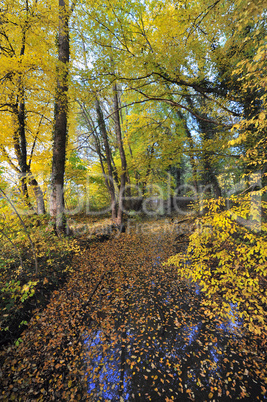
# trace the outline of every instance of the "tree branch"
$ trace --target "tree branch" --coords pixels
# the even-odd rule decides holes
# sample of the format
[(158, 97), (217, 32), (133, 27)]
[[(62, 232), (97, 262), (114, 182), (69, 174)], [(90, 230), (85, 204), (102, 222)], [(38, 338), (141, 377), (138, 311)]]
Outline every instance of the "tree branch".
[(1, 146), (0, 148), (2, 151), (3, 152), (4, 156), (7, 160), (7, 161), (12, 168), (18, 173), (20, 174), (21, 172), (17, 166), (13, 163), (6, 150), (4, 147), (5, 146)]

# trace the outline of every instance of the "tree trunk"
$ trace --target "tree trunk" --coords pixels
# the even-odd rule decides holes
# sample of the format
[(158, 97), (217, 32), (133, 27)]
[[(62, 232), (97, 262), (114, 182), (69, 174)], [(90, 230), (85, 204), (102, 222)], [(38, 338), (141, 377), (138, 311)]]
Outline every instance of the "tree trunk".
[[(27, 145), (25, 127), (26, 116), (25, 107), (25, 90), (24, 86), (22, 73), (18, 73), (18, 90), (13, 111), (16, 116), (15, 128), (15, 132), (13, 138), (15, 154), (16, 154), (20, 171), (20, 186), (22, 195), (27, 206), (32, 210), (34, 210), (29, 200), (29, 197), (27, 183), (27, 173), (28, 169), (27, 160)], [(26, 5), (26, 19), (22, 28), (22, 39), (20, 53), (21, 58), (25, 55), (26, 35), (28, 24), (28, 0), (26, 0), (25, 7)]]
[(203, 137), (203, 141), (202, 145), (203, 151), (202, 158), (203, 160), (204, 174), (202, 175), (205, 185), (211, 186), (211, 190), (210, 193), (214, 195), (218, 199), (222, 195), (218, 180), (210, 159), (213, 155), (213, 153), (210, 149), (209, 152), (206, 148), (207, 141), (213, 139), (215, 133), (213, 127), (211, 127), (211, 124), (199, 119), (198, 124), (202, 132)]
[[(6, 154), (8, 163), (16, 170), (19, 175), (20, 188), (24, 201), (30, 210), (33, 211), (33, 207), (29, 200), (28, 185), (29, 184), (33, 186), (37, 204), (37, 214), (45, 214), (43, 194), (41, 189), (37, 182), (32, 175), (30, 169), (30, 165), (27, 161), (27, 151), (26, 128), (26, 118), (25, 95), (25, 90), (22, 73), (18, 73), (18, 91), (16, 97), (14, 100), (13, 112), (14, 120), (14, 127), (13, 144), (16, 157), (17, 157), (18, 167), (15, 166), (4, 150), (5, 155)], [(20, 52), (21, 57), (25, 56), (26, 35), (28, 24), (28, 0), (26, 0), (26, 10), (27, 16), (23, 27), (22, 28), (22, 40)]]
[(115, 221), (117, 216), (116, 209), (116, 197), (114, 183), (113, 176), (112, 157), (108, 139), (108, 136), (104, 119), (102, 110), (98, 98), (95, 103), (96, 107), (98, 122), (99, 127), (101, 135), (103, 140), (105, 151), (108, 170), (108, 177), (105, 173), (105, 170), (102, 158), (101, 156), (100, 147), (98, 147), (100, 160), (103, 173), (105, 176), (105, 182), (111, 198), (111, 204), (112, 220)]
[[(218, 199), (221, 195), (221, 189), (217, 180), (216, 173), (213, 169), (210, 160), (213, 154), (213, 151), (206, 151), (206, 142), (209, 140), (213, 140), (215, 133), (214, 128), (210, 122), (197, 118), (197, 122), (203, 136), (203, 142), (202, 147), (204, 150), (202, 157), (204, 169), (203, 179), (206, 186), (211, 186), (215, 196)], [(194, 110), (194, 106), (191, 98), (187, 96), (187, 101), (191, 109)], [(205, 99), (200, 99), (201, 106), (205, 105)], [(204, 114), (201, 116), (207, 118), (208, 116)], [(190, 135), (191, 137), (191, 132)]]
[(177, 115), (180, 120), (182, 120), (185, 128), (186, 135), (188, 139), (189, 147), (190, 150), (189, 154), (190, 162), (192, 168), (193, 176), (193, 181), (195, 188), (196, 193), (198, 193), (197, 171), (195, 160), (194, 145), (192, 136), (190, 131), (187, 125), (186, 119), (185, 118), (181, 112), (182, 111), (177, 111)]
[(29, 175), (30, 179), (29, 183), (33, 188), (33, 189), (36, 200), (37, 212), (38, 215), (41, 215), (46, 213), (45, 208), (44, 199), (42, 190), (37, 181), (32, 175), (30, 171)]
[(123, 218), (124, 202), (124, 196), (126, 181), (127, 168), (127, 164), (123, 145), (121, 128), (120, 119), (120, 112), (119, 105), (118, 90), (116, 82), (113, 88), (114, 94), (113, 100), (114, 110), (115, 131), (117, 142), (119, 149), (120, 156), (121, 162), (121, 169), (120, 184), (118, 204), (118, 208), (116, 220), (116, 224), (120, 226), (122, 225)]
[(58, 54), (57, 83), (55, 99), (55, 108), (54, 127), (53, 146), (52, 169), (52, 176), (51, 183), (52, 185), (50, 214), (55, 224), (57, 232), (61, 232), (66, 233), (67, 226), (64, 211), (64, 184), (65, 162), (66, 156), (67, 134), (68, 110), (68, 67), (70, 54), (69, 39), (69, 19), (68, 0), (59, 0), (59, 20), (58, 43)]

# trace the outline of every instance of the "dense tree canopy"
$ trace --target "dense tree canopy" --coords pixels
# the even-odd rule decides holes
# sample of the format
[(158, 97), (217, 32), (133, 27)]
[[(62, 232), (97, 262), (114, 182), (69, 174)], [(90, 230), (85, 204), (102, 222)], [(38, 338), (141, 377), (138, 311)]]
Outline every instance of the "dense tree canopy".
[[(63, 155), (78, 150), (78, 156), (96, 167), (102, 161), (102, 171), (111, 174), (101, 132), (105, 123), (109, 144), (115, 190), (128, 184), (129, 188), (140, 184), (145, 188), (150, 183), (163, 184), (167, 173), (182, 169), (182, 160), (191, 168), (191, 176), (185, 179), (196, 186), (212, 184), (214, 196), (225, 195), (227, 178), (234, 182), (239, 180), (242, 173), (249, 172), (260, 163), (264, 170), (264, 158), (255, 156), (256, 149), (263, 157), (261, 143), (264, 139), (264, 120), (265, 84), (264, 80), (266, 25), (262, 2), (248, 6), (244, 1), (168, 2), (138, 1), (105, 3), (88, 1), (57, 5), (40, 1), (36, 3), (24, 0), (15, 4), (7, 0), (1, 10), (1, 131), (3, 138), (1, 142), (1, 157), (4, 164), (19, 174), (21, 190), (27, 205), (35, 204), (29, 198), (28, 184), (32, 184), (39, 204), (38, 212), (45, 212), (40, 202), (48, 203), (48, 193), (43, 201), (42, 193), (46, 188), (49, 170), (43, 168), (43, 159), (51, 160), (51, 146), (56, 147), (54, 133), (59, 131), (59, 114), (66, 101), (69, 105), (66, 115), (68, 119), (64, 129), (69, 139), (68, 151), (63, 149)], [(70, 38), (70, 61), (61, 51), (68, 51), (61, 39), (62, 35)], [(64, 156), (61, 165), (53, 168), (53, 178), (65, 167)], [(96, 101), (101, 106), (103, 125), (97, 116)], [(42, 173), (41, 186), (36, 182), (35, 176)], [(236, 163), (241, 152), (243, 159)], [(64, 99), (67, 86), (69, 95)], [(57, 56), (57, 46), (62, 48)], [(254, 119), (259, 122), (255, 128)]]

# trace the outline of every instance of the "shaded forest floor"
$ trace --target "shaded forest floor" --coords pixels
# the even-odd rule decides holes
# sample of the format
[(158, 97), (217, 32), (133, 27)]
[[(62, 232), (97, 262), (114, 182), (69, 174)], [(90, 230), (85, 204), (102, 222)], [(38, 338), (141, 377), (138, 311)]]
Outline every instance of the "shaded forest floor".
[(233, 400), (264, 401), (266, 390), (265, 344), (263, 339), (242, 335), (242, 322), (209, 321), (207, 312), (201, 306), (201, 295), (197, 287), (179, 280), (173, 267), (167, 267), (161, 264), (170, 256), (187, 247), (183, 236), (179, 236), (171, 223), (166, 220), (142, 223), (133, 222), (129, 230), (110, 239), (100, 238), (94, 242), (87, 240), (85, 235), (81, 242), (81, 253), (74, 256), (69, 277), (63, 286), (53, 292), (49, 303), (44, 309), (36, 310), (27, 328), (21, 336), (22, 342), (17, 346), (7, 346), (1, 353), (2, 365), (0, 375), (1, 388), (0, 399), (6, 401), (64, 401), (182, 401)]

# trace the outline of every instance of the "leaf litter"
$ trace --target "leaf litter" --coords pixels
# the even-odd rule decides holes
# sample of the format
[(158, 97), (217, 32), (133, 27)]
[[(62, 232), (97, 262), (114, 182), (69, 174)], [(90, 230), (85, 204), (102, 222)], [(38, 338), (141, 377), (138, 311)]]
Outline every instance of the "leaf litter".
[[(174, 233), (159, 230), (153, 233), (143, 234), (127, 233), (102, 243), (91, 243), (78, 258), (74, 256), (72, 276), (62, 289), (55, 291), (47, 308), (42, 311), (37, 311), (21, 337), (22, 341), (18, 346), (11, 346), (1, 351), (1, 400), (29, 400), (46, 401), (51, 400), (82, 401), (196, 401), (257, 400), (262, 401), (266, 399), (266, 340), (242, 332), (241, 324), (234, 328), (228, 323), (215, 318), (210, 321), (208, 313), (201, 303), (203, 297), (193, 285), (180, 280), (174, 267), (161, 266), (169, 256), (177, 252)], [(180, 252), (187, 244), (178, 244)]]

